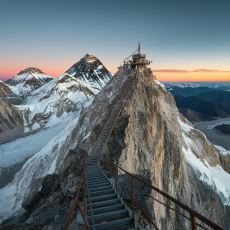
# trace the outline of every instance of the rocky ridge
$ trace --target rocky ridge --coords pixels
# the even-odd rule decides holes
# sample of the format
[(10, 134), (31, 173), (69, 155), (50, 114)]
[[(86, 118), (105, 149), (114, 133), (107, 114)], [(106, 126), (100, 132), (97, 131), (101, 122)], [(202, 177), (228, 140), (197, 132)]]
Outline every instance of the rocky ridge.
[(8, 136), (9, 136), (12, 134), (16, 135), (18, 133), (22, 133), (24, 129), (23, 124), (24, 126), (23, 116), (21, 112), (13, 105), (6, 101), (0, 100), (0, 144), (6, 140)]

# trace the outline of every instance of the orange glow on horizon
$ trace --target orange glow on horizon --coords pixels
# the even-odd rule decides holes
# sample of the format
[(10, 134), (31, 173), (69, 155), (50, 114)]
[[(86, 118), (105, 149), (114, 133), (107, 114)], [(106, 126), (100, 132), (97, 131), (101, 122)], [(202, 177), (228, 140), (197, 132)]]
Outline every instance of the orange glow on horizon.
[(159, 71), (153, 71), (156, 76), (158, 80), (163, 81), (186, 81), (184, 82), (191, 81), (212, 81), (225, 82), (230, 81), (230, 72), (228, 71), (224, 71), (207, 70), (203, 71), (190, 71), (192, 72), (186, 71), (180, 71), (182, 72), (174, 71), (169, 72)]
[[(155, 76), (156, 74), (157, 79), (161, 81), (230, 81), (230, 71), (226, 70), (207, 69), (205, 68), (192, 70), (180, 69), (156, 69), (155, 67), (155, 71), (153, 68), (153, 72)], [(48, 67), (46, 65), (36, 66), (35, 67), (39, 68), (44, 72), (49, 75), (56, 77), (57, 77), (64, 73), (64, 72), (71, 66), (66, 63), (62, 63), (62, 65), (58, 65), (54, 67), (56, 68)], [(9, 68), (9, 66), (4, 66), (4, 67), (0, 69), (0, 77), (4, 80), (12, 77), (25, 68), (29, 67), (27, 66), (23, 66), (19, 64), (14, 66), (14, 68)], [(109, 71), (113, 74), (117, 72), (117, 66), (113, 65), (109, 65), (111, 66), (106, 66)]]
[[(230, 81), (230, 71), (226, 70), (220, 70), (203, 68), (201, 69), (190, 70), (182, 69), (160, 69), (152, 70), (154, 75), (156, 75), (157, 79), (161, 81), (192, 81), (220, 81), (225, 82)], [(117, 67), (115, 66), (110, 66), (112, 67), (108, 68), (112, 73), (116, 73), (117, 71)]]

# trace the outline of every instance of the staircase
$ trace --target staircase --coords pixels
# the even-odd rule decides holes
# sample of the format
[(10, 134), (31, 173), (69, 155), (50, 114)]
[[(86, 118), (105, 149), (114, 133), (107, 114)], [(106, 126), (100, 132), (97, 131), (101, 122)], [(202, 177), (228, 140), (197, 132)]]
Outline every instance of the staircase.
[(126, 209), (125, 205), (122, 201), (118, 196), (112, 185), (108, 179), (104, 174), (100, 168), (97, 163), (90, 162), (86, 164), (87, 188), (87, 214), (89, 225), (89, 229), (96, 230), (118, 230), (128, 229), (132, 224), (132, 218), (130, 214), (128, 209)]
[[(101, 154), (103, 151), (103, 147), (108, 140), (113, 129), (120, 112), (124, 105), (129, 95), (126, 90), (120, 90), (127, 93), (124, 95), (119, 95), (124, 98), (120, 103), (116, 104), (104, 126), (91, 150), (87, 160), (86, 166), (87, 188), (87, 215), (90, 228), (88, 229), (97, 230), (119, 230), (128, 229), (133, 226), (133, 220), (129, 211), (125, 206), (124, 202), (120, 199), (108, 178), (104, 174), (99, 166), (99, 163), (101, 158)], [(122, 87), (127, 87), (128, 84), (130, 84), (130, 80), (126, 79)], [(118, 80), (117, 83), (121, 83)]]

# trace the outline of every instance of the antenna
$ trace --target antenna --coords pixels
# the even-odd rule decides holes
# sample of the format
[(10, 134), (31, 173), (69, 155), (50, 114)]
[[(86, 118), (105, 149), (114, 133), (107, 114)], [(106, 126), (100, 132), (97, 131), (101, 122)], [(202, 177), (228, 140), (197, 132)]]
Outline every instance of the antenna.
[(138, 54), (140, 54), (140, 42), (138, 42)]

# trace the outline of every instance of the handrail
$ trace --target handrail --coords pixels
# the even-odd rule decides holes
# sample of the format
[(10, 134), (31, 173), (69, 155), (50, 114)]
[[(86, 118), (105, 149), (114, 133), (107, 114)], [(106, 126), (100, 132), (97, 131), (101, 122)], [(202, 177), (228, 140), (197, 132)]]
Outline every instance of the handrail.
[[(92, 220), (93, 230), (95, 230), (95, 220), (94, 215), (92, 209), (92, 205), (89, 193), (88, 192), (89, 204), (90, 208), (90, 212)], [(86, 191), (88, 191), (88, 184), (87, 175), (86, 178)], [(85, 199), (86, 201), (86, 196)], [(86, 192), (85, 193), (86, 195)]]
[[(77, 189), (75, 199), (73, 204), (68, 213), (63, 226), (62, 229), (64, 230), (68, 230), (68, 228), (71, 223), (73, 219), (74, 214), (77, 209), (78, 208), (83, 218), (84, 222), (84, 230), (87, 230), (88, 228), (88, 222), (86, 214), (86, 206), (83, 211), (82, 208), (80, 204), (80, 192), (83, 186), (84, 190), (86, 190), (87, 189), (86, 184), (85, 167), (85, 161), (86, 156), (82, 156), (84, 157), (81, 157), (81, 168), (80, 183)], [(86, 191), (84, 191), (84, 196), (86, 193)], [(86, 205), (85, 202), (84, 205)]]
[[(223, 228), (211, 221), (205, 217), (188, 206), (179, 201), (170, 195), (165, 192), (154, 186), (150, 183), (131, 173), (122, 168), (117, 164), (114, 164), (114, 166), (124, 172), (132, 178), (133, 178), (139, 181), (144, 184), (148, 187), (157, 192), (171, 201), (177, 205), (184, 210), (188, 212), (189, 212), (191, 218), (187, 217), (188, 218), (191, 220), (192, 228), (192, 229), (196, 229), (196, 225), (197, 225), (204, 228), (203, 226), (198, 223), (195, 222), (195, 218), (196, 218), (207, 225), (213, 229), (218, 230), (223, 230)], [(157, 199), (153, 199), (156, 200), (158, 203), (158, 200)], [(160, 201), (159, 203), (161, 203)]]

